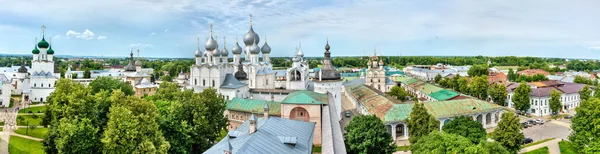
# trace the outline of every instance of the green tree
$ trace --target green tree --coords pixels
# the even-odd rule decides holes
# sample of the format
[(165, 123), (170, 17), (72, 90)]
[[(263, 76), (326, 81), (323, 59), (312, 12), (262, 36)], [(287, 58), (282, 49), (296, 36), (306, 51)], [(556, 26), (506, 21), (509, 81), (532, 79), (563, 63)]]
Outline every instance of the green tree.
[(440, 122), (434, 117), (430, 114), (424, 106), (423, 103), (415, 103), (409, 116), (409, 120), (407, 121), (408, 131), (410, 135), (410, 136), (409, 140), (411, 144), (417, 143), (418, 141), (421, 137), (425, 136), (433, 131), (441, 129), (440, 128)]
[(456, 86), (459, 92), (464, 93), (469, 93), (469, 90), (468, 81), (466, 77), (461, 77), (457, 80), (457, 84)]
[(91, 90), (91, 93), (94, 94), (100, 92), (101, 90), (105, 90), (109, 92), (110, 93), (114, 90), (118, 89), (120, 90), (127, 95), (133, 95), (134, 93), (132, 86), (129, 84), (127, 84), (121, 80), (110, 77), (99, 77), (90, 82), (89, 86)]
[(161, 76), (160, 78), (162, 81), (171, 82), (173, 79), (174, 78), (170, 75), (163, 75), (165, 76)]
[(488, 66), (486, 65), (474, 65), (469, 68), (468, 72), (467, 72), (470, 77), (483, 76), (485, 75), (486, 77), (488, 74)]
[(488, 79), (487, 75), (480, 75), (482, 76), (477, 76), (472, 78), (472, 81), (470, 87), (470, 92), (472, 95), (481, 99), (486, 99), (488, 96), (487, 91), (488, 93)]
[(549, 79), (542, 74), (536, 74), (531, 77), (532, 79), (530, 80), (535, 81), (546, 81)]
[(112, 94), (110, 99), (119, 101), (121, 103), (111, 105), (107, 126), (102, 139), (103, 147), (102, 152), (107, 154), (126, 153), (167, 153), (170, 146), (163, 136), (156, 119), (158, 115), (157, 110), (154, 104), (133, 96), (125, 96), (121, 91), (117, 91)]
[(62, 118), (57, 128), (60, 138), (57, 138), (56, 142), (58, 153), (73, 154), (88, 153), (92, 151), (99, 151), (102, 146), (99, 137), (98, 133), (99, 129), (93, 125), (90, 119), (84, 118), (80, 120), (71, 118)]
[(573, 142), (578, 148), (580, 152), (587, 153), (600, 153), (600, 129), (597, 129), (600, 124), (600, 110), (597, 108), (600, 107), (600, 99), (594, 98), (582, 101), (579, 106), (575, 109), (577, 114), (573, 117), (571, 127), (572, 131), (568, 139)]
[(506, 100), (508, 95), (506, 86), (503, 84), (499, 84), (495, 83), (490, 86), (488, 90), (488, 93), (493, 102), (499, 105), (506, 106)]
[(83, 74), (83, 78), (89, 79), (90, 77), (91, 79), (91, 73), (89, 69), (86, 69)]
[(77, 79), (78, 78), (78, 74), (77, 73), (73, 73), (72, 76), (73, 79)]
[(521, 82), (519, 86), (515, 89), (514, 94), (511, 100), (514, 104), (515, 109), (516, 109), (520, 111), (524, 111), (529, 109), (531, 104), (530, 103), (530, 97), (529, 93), (533, 92), (532, 91), (530, 86), (524, 82)]
[(373, 115), (360, 115), (353, 118), (345, 129), (346, 133), (344, 135), (347, 152), (353, 154), (366, 153), (389, 154), (395, 152), (396, 148), (393, 140), (391, 136), (387, 131), (384, 124), (380, 119)]
[(480, 142), (485, 141), (486, 137), (486, 131), (481, 123), (473, 120), (465, 116), (460, 116), (443, 125), (442, 130), (445, 132), (462, 136), (470, 140), (473, 144), (477, 144)]
[(579, 92), (580, 98), (582, 100), (587, 100), (589, 99), (592, 92), (590, 87), (589, 85), (585, 85)]
[(524, 140), (524, 136), (521, 130), (522, 127), (517, 116), (511, 112), (504, 112), (501, 117), (502, 120), (500, 121), (494, 131), (491, 135), (493, 139), (503, 145), (506, 149), (512, 153), (516, 153), (520, 150), (522, 141)]
[(389, 95), (394, 96), (399, 100), (404, 101), (408, 95), (406, 91), (402, 88), (398, 86), (393, 86), (395, 87), (392, 87), (389, 93)]
[(449, 154), (453, 154), (457, 153), (466, 154), (509, 154), (509, 152), (497, 142), (481, 142), (478, 144), (474, 144), (469, 141), (470, 140), (460, 135), (449, 133), (436, 131), (422, 138), (416, 143), (411, 146), (411, 151), (414, 153), (422, 153)]
[(552, 112), (552, 114), (554, 114), (558, 113), (562, 105), (560, 99), (561, 101), (561, 97), (562, 93), (559, 91), (555, 89), (553, 89), (550, 93), (551, 99), (550, 97), (549, 104), (550, 108)]
[(509, 70), (507, 76), (508, 80), (511, 81), (515, 81), (517, 79), (517, 75), (512, 68), (509, 68)]
[(435, 83), (436, 83), (440, 84), (437, 82), (441, 81), (442, 77), (441, 74), (437, 74), (434, 78)]

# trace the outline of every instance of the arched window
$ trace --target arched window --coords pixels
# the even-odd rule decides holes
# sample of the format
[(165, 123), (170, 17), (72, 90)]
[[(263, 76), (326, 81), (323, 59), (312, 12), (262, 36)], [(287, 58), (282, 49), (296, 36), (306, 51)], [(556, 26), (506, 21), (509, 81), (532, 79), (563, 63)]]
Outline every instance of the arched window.
[(43, 84), (41, 84), (41, 87), (43, 87)]
[[(36, 87), (36, 84), (34, 82), (34, 87)], [(36, 99), (37, 99), (37, 98), (36, 97)]]
[(48, 84), (48, 87), (51, 87), (51, 84)]
[(215, 87), (215, 82), (216, 81), (212, 80), (212, 87)]
[(202, 86), (205, 86), (205, 80), (203, 78), (202, 83), (203, 83)]
[(269, 82), (267, 78), (266, 80), (266, 85), (268, 85), (268, 81)]
[(194, 85), (197, 85), (197, 79), (194, 79)]

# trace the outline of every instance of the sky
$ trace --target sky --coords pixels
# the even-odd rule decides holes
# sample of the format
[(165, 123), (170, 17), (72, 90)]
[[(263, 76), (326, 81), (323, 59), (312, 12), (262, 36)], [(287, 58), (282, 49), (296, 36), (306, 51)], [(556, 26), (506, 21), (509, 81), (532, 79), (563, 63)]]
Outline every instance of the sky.
[(41, 40), (42, 34), (41, 26), (45, 24), (45, 39), (51, 39), (56, 55), (93, 56), (128, 56), (131, 49), (140, 49), (141, 57), (192, 58), (198, 46), (196, 41), (199, 37), (201, 52), (209, 33), (209, 24), (213, 24), (213, 33), (222, 49), (224, 38), (229, 52), (238, 37), (243, 48), (242, 37), (249, 31), (251, 13), (254, 31), (260, 35), (260, 46), (264, 43), (265, 38), (272, 49), (271, 57), (291, 57), (299, 43), (306, 57), (322, 57), (326, 40), (330, 43), (332, 56), (361, 56), (373, 54), (374, 49), (380, 56), (527, 56), (598, 59), (600, 55), (600, 1), (596, 0), (484, 0), (287, 0), (73, 0), (0, 0), (0, 54), (30, 54), (36, 37)]

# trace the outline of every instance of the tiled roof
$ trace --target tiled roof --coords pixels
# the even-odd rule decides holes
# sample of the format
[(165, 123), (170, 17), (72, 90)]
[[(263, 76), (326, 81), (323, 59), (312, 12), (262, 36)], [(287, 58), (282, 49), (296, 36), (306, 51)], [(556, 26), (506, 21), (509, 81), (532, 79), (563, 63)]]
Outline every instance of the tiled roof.
[(386, 113), (384, 121), (405, 121), (409, 116), (413, 106), (415, 105), (411, 103), (412, 104), (394, 104), (392, 108)]
[(558, 87), (556, 88), (558, 89), (562, 92), (568, 94), (575, 93), (579, 93), (579, 91), (581, 91), (585, 86), (585, 84), (570, 83), (566, 83), (564, 86)]
[(267, 103), (269, 107), (269, 114), (272, 115), (281, 115), (280, 111), (281, 107), (281, 103), (279, 102), (278, 102), (259, 100), (246, 99), (234, 97), (232, 100), (227, 103), (227, 109), (230, 110), (246, 112), (257, 113), (263, 113), (265, 103)]
[(299, 91), (296, 91), (289, 94), (282, 102), (284, 104), (327, 104), (328, 100), (328, 99), (327, 95), (319, 93), (314, 92), (312, 91), (303, 90)]
[[(313, 140), (315, 124), (314, 122), (308, 122), (286, 119), (275, 117), (270, 117), (267, 119), (257, 118), (257, 131), (252, 134), (248, 134), (249, 126), (249, 121), (244, 122), (241, 126), (236, 129), (236, 137), (227, 137), (223, 139), (202, 154), (222, 154), (224, 149), (232, 148), (232, 153), (251, 153), (274, 154), (279, 154), (283, 153), (290, 154), (308, 154), (312, 153)], [(296, 142), (295, 145), (286, 144), (279, 138), (295, 138)]]
[(502, 107), (498, 105), (492, 103), (477, 99), (464, 99), (460, 100), (441, 101), (433, 102), (424, 102), (424, 105), (428, 110), (430, 114), (437, 118), (454, 117), (464, 115), (468, 115), (502, 109)]

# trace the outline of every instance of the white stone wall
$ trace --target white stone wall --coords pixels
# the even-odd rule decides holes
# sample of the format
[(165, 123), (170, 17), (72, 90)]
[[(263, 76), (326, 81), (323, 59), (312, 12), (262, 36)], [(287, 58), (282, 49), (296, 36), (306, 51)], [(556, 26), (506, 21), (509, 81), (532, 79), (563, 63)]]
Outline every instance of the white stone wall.
[(0, 106), (4, 107), (8, 107), (10, 103), (11, 95), (11, 91), (12, 87), (10, 83), (11, 82), (1, 82), (0, 84), (2, 84), (0, 91)]
[(314, 84), (314, 91), (320, 93), (324, 94), (328, 92), (332, 94), (334, 98), (335, 111), (337, 112), (340, 118), (341, 118), (342, 111), (341, 100), (342, 95), (341, 94), (342, 81), (340, 80), (336, 80), (334, 81), (315, 81)]

